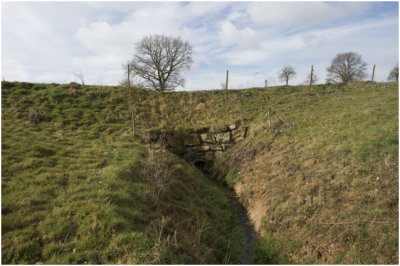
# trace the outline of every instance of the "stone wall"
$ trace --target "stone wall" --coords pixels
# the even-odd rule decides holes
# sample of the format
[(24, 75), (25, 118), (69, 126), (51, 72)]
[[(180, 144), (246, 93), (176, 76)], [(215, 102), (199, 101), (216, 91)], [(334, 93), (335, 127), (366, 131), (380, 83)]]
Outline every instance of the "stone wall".
[(152, 130), (144, 132), (144, 138), (146, 142), (153, 143), (162, 142), (168, 149), (177, 154), (184, 157), (187, 160), (195, 163), (211, 166), (213, 161), (223, 154), (223, 153), (237, 142), (247, 137), (249, 127), (245, 125), (242, 125), (241, 121), (237, 121), (234, 124), (215, 127), (204, 127), (195, 131), (187, 132), (184, 134), (171, 130)]
[(193, 132), (185, 137), (183, 143), (185, 152), (184, 156), (188, 161), (199, 162), (203, 162), (205, 163), (213, 161), (220, 156), (228, 149), (232, 146), (237, 142), (245, 138), (248, 130), (248, 126), (240, 125), (240, 122), (225, 126), (216, 127), (204, 128), (196, 132)]

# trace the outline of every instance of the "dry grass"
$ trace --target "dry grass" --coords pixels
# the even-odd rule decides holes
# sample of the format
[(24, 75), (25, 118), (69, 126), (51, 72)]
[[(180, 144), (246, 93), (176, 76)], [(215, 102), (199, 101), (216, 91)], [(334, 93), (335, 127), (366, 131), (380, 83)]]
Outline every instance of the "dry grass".
[[(73, 233), (58, 261), (64, 263), (131, 263), (236, 263), (240, 260), (243, 236), (237, 226), (234, 214), (230, 209), (226, 197), (195, 168), (168, 151), (148, 149), (143, 143), (144, 131), (153, 128), (174, 130), (177, 141), (191, 129), (232, 123), (239, 120), (251, 123), (250, 137), (236, 145), (216, 167), (222, 176), (228, 175), (229, 182), (237, 189), (257, 228), (267, 236), (258, 243), (256, 261), (271, 260), (275, 262), (328, 263), (398, 263), (398, 83), (356, 83), (344, 86), (328, 85), (262, 88), (223, 92), (219, 91), (167, 93), (151, 93), (135, 89), (128, 93), (125, 88), (85, 86), (70, 90), (70, 85), (13, 83), (3, 82), (2, 90), (2, 263), (51, 263), (77, 214), (81, 213)], [(132, 140), (131, 109), (135, 111), (137, 138)], [(271, 109), (272, 129), (266, 115)]]
[[(265, 115), (258, 118), (252, 125), (251, 137), (236, 146), (226, 155), (225, 162), (220, 163), (219, 169), (224, 176), (228, 170), (243, 177), (236, 185), (237, 192), (245, 196), (244, 200), (249, 203), (248, 209), (257, 229), (268, 235), (268, 241), (282, 241), (281, 251), (300, 263), (389, 263), (398, 263), (398, 91), (396, 85), (361, 83), (344, 86), (341, 91), (304, 92), (292, 95), (288, 94), (285, 100), (274, 109), (273, 124), (280, 119), (283, 123), (281, 130), (270, 132)], [(242, 193), (250, 190), (254, 193)], [(383, 225), (384, 231), (378, 229)]]

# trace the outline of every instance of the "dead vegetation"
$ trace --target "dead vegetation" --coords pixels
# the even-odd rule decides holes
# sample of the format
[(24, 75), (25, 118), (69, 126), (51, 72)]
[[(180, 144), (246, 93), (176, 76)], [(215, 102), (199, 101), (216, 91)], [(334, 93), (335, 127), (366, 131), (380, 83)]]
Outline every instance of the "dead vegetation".
[(150, 189), (150, 195), (151, 201), (155, 207), (159, 207), (159, 200), (168, 189), (170, 184), (171, 177), (173, 176), (173, 169), (168, 165), (166, 160), (161, 157), (156, 155), (156, 150), (148, 146), (146, 158), (144, 165), (140, 172), (139, 177), (143, 182), (149, 185)]

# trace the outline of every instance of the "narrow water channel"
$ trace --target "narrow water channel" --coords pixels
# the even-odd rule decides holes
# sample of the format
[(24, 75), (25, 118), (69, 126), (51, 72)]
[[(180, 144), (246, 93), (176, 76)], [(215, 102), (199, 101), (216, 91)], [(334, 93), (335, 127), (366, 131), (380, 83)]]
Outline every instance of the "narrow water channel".
[[(253, 254), (254, 246), (255, 239), (258, 237), (251, 222), (249, 221), (246, 208), (240, 203), (239, 198), (235, 191), (231, 188), (225, 183), (220, 182), (216, 181), (215, 183), (218, 187), (226, 196), (229, 200), (230, 205), (235, 212), (237, 217), (238, 222), (240, 227), (243, 231), (245, 239), (244, 240), (244, 249), (241, 262), (240, 264), (251, 264), (251, 259)], [(204, 165), (196, 165), (203, 173), (211, 179), (213, 179), (207, 169)]]
[(254, 247), (254, 243), (257, 236), (253, 226), (248, 219), (247, 212), (244, 206), (240, 203), (239, 198), (233, 189), (229, 188), (226, 184), (217, 184), (220, 189), (222, 190), (229, 200), (231, 206), (235, 211), (239, 225), (242, 229), (245, 237), (244, 242), (244, 250), (242, 258), (241, 264), (251, 264), (251, 258), (253, 253)]

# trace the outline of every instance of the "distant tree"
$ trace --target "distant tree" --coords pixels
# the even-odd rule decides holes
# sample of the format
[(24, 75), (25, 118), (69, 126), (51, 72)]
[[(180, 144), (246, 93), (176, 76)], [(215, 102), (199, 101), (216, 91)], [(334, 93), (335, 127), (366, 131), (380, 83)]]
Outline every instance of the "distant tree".
[(179, 86), (184, 86), (184, 80), (181, 75), (183, 71), (190, 70), (193, 61), (192, 56), (192, 47), (188, 42), (184, 42), (181, 38), (177, 38), (160, 35), (150, 35), (144, 37), (140, 42), (136, 44), (135, 50), (136, 52), (133, 59), (130, 63), (130, 67), (133, 75), (141, 80), (144, 87), (158, 91), (163, 91), (172, 90)]
[(327, 82), (331, 82), (338, 83), (336, 82), (349, 83), (359, 81), (364, 79), (366, 75), (365, 73), (367, 64), (362, 60), (361, 55), (353, 52), (349, 52), (345, 53), (340, 53), (331, 61), (331, 65), (327, 69)]
[(84, 80), (84, 75), (82, 71), (81, 70), (78, 72), (73, 72), (73, 74), (74, 78), (78, 79), (81, 83), (82, 87), (83, 86), (85, 85)]
[(288, 85), (289, 79), (290, 79), (296, 75), (296, 73), (293, 67), (289, 65), (288, 66), (284, 66), (279, 73), (279, 79), (286, 82), (286, 85)]
[(399, 68), (398, 63), (391, 71), (388, 77), (389, 82), (390, 81), (394, 81), (398, 82), (399, 74)]

